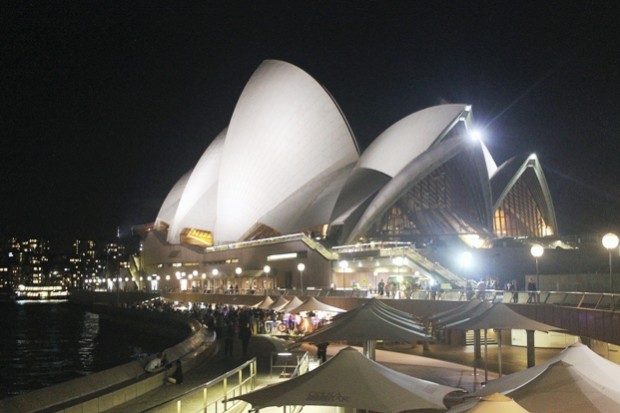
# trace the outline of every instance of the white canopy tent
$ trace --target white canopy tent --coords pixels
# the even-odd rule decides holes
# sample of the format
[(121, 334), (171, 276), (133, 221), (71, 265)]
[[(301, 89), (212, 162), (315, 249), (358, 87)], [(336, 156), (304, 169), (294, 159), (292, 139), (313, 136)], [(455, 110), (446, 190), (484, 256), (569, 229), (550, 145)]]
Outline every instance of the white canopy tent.
[(256, 304), (255, 304), (251, 307), (255, 308), (264, 309), (268, 309), (272, 306), (274, 302), (272, 298), (270, 296), (266, 296), (265, 298)]
[[(564, 329), (533, 320), (518, 313), (509, 308), (506, 304), (500, 303), (496, 303), (481, 313), (474, 316), (466, 316), (462, 319), (442, 326), (442, 328), (449, 329), (472, 330), (483, 330), (485, 337), (485, 382), (488, 381), (486, 364), (487, 332), (488, 329), (502, 330), (521, 329), (528, 331), (542, 331), (546, 332), (553, 331), (565, 331)], [(502, 339), (500, 330), (498, 336), (498, 364), (500, 377), (502, 374), (502, 363), (501, 354)]]
[[(555, 357), (545, 363), (489, 382), (487, 386), (474, 393), (474, 397), (482, 397), (498, 392), (511, 397), (530, 412), (546, 412), (550, 411), (573, 412), (605, 412), (620, 411), (620, 366), (600, 356), (581, 343), (577, 343), (568, 347)], [(449, 412), (465, 412), (478, 403), (476, 399), (453, 407)]]
[(289, 302), (289, 300), (288, 300), (282, 296), (278, 296), (277, 300), (271, 304), (270, 309), (276, 311), (281, 311)]
[(303, 312), (316, 311), (333, 312), (338, 313), (345, 312), (346, 310), (333, 306), (324, 303), (318, 300), (315, 297), (311, 296), (300, 305), (287, 311), (294, 313), (299, 313)]
[(488, 396), (483, 396), (480, 400), (472, 409), (467, 412), (472, 413), (495, 413), (499, 412), (504, 413), (528, 413), (528, 410), (525, 409), (512, 399), (498, 393), (495, 393)]
[(258, 409), (273, 406), (335, 406), (389, 413), (421, 409), (446, 410), (443, 400), (448, 393), (463, 390), (420, 379), (395, 371), (365, 357), (352, 347), (347, 347), (325, 363), (305, 374), (237, 397), (252, 404), (253, 408)]
[(296, 296), (294, 296), (288, 303), (285, 307), (283, 307), (280, 311), (287, 313), (289, 313), (294, 309), (300, 305), (304, 302)]
[(393, 308), (383, 303), (379, 300), (373, 299), (352, 310), (334, 317), (332, 323), (322, 327), (298, 341), (319, 343), (324, 342), (351, 341), (360, 341), (364, 343), (365, 352), (369, 358), (374, 359), (374, 349), (376, 340), (382, 340), (404, 342), (426, 341), (432, 338), (425, 333), (424, 327), (413, 320), (413, 315)]

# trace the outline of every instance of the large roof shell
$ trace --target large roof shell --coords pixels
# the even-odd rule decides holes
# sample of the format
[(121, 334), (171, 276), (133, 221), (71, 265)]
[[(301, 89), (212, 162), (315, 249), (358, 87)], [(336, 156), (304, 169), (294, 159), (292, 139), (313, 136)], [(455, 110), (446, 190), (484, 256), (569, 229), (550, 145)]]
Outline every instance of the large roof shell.
[(377, 137), (365, 151), (360, 158), (359, 167), (377, 170), (391, 177), (396, 176), (400, 170), (428, 149), (436, 142), (440, 141), (454, 126), (456, 122), (467, 119), (471, 110), (470, 106), (462, 104), (446, 104), (432, 107), (413, 113), (394, 124)]
[(395, 177), (385, 184), (373, 199), (363, 213), (350, 233), (344, 235), (346, 240), (345, 243), (351, 243), (355, 242), (367, 232), (372, 224), (404, 193), (419, 182), (430, 173), (438, 167), (449, 160), (463, 150), (465, 137), (457, 137), (439, 145), (421, 155), (415, 158)]
[[(488, 186), (488, 172), (494, 168), (495, 164), (482, 142), (472, 142), (466, 132), (472, 120), (471, 106), (462, 104), (453, 104), (432, 107), (415, 113), (401, 120), (381, 134), (373, 144), (361, 156), (356, 173), (365, 168), (378, 170), (392, 178), (384, 183), (368, 204), (363, 213), (356, 221), (355, 225), (344, 230), (341, 236), (343, 241), (349, 243), (354, 242), (364, 235), (375, 221), (401, 196), (437, 168), (465, 150), (475, 149), (479, 152), (484, 165), (477, 165), (479, 181), (473, 187), (478, 188), (485, 203), (486, 219), (490, 221), (490, 190)], [(353, 194), (362, 194), (363, 183), (357, 182), (360, 191), (344, 186)], [(462, 133), (454, 133), (455, 128), (459, 122), (463, 122), (464, 128)], [(342, 196), (338, 205), (346, 204), (347, 200)], [(351, 186), (356, 182), (352, 179), (346, 185)], [(448, 134), (454, 135), (447, 140)]]
[(231, 119), (222, 156), (217, 202), (218, 213), (215, 234), (217, 242), (240, 240), (265, 215), (317, 177), (337, 171), (357, 161), (359, 156), (353, 136), (346, 121), (337, 106), (327, 92), (308, 74), (296, 67), (285, 62), (269, 60), (263, 63), (255, 72), (242, 93)]
[(186, 185), (191, 175), (192, 171), (191, 169), (179, 179), (175, 184), (166, 197), (158, 213), (155, 223), (156, 228), (164, 225), (168, 226), (172, 223)]
[(201, 229), (211, 229), (215, 227), (216, 217), (216, 207), (218, 180), (220, 165), (221, 153), (225, 142), (226, 130), (224, 130), (214, 139), (196, 165), (188, 179), (184, 188), (168, 233), (168, 243), (179, 243), (180, 234), (184, 228), (191, 227)]

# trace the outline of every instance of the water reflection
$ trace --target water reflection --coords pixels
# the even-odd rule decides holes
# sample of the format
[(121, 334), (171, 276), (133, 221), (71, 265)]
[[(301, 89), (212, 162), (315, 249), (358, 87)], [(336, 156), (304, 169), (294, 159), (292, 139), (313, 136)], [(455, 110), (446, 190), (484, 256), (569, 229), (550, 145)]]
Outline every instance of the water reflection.
[(97, 314), (91, 313), (66, 302), (43, 303), (35, 302), (25, 303), (0, 303), (0, 366), (0, 398), (8, 397), (27, 391), (47, 386), (116, 366), (130, 361), (138, 348), (142, 348), (145, 353), (154, 353), (170, 345), (171, 341), (165, 342), (160, 338), (139, 334), (114, 324), (113, 320), (101, 320)]

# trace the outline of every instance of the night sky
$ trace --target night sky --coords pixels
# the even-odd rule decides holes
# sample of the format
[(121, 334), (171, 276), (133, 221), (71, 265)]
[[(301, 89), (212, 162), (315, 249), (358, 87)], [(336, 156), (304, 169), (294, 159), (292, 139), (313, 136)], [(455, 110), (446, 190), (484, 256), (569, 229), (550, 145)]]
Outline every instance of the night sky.
[(517, 154), (536, 152), (542, 164), (554, 198), (561, 234), (620, 230), (620, 22), (620, 1), (545, 2), (471, 1), (151, 1), (126, 1), (12, 1), (2, 6), (0, 54), (2, 75), (0, 172), (3, 186), (0, 202), (0, 236), (44, 237), (57, 244), (78, 238), (113, 241), (118, 226), (126, 236), (131, 225), (153, 222), (166, 195), (179, 177), (194, 166), (210, 142), (228, 123), (237, 100), (253, 71), (266, 59), (281, 59), (301, 68), (326, 87), (344, 112), (362, 149), (389, 126), (413, 112), (441, 103), (472, 103), (476, 122), (485, 131), (485, 141), (498, 164)]

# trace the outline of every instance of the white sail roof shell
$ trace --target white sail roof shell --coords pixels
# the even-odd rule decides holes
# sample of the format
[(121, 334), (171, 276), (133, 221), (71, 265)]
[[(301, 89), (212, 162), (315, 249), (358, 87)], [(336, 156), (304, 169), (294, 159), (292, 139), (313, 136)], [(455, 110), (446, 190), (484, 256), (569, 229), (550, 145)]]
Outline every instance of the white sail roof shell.
[(328, 174), (357, 161), (359, 155), (349, 126), (335, 103), (329, 95), (315, 80), (302, 70), (285, 62), (270, 60), (264, 62), (255, 72), (246, 86), (237, 104), (230, 123), (222, 155), (217, 198), (217, 221), (214, 232), (217, 242), (237, 241), (266, 214), (318, 176)]
[(173, 222), (176, 211), (186, 185), (191, 175), (192, 171), (191, 169), (179, 179), (175, 184), (166, 197), (159, 211), (154, 225), (157, 227), (163, 224), (169, 225)]
[(428, 149), (433, 143), (442, 138), (447, 130), (451, 129), (455, 122), (466, 119), (470, 111), (470, 106), (462, 104), (447, 104), (432, 107), (416, 112), (400, 120), (387, 129), (373, 141), (361, 156), (358, 166), (379, 171), (391, 177), (395, 177), (400, 170)]
[(178, 243), (180, 239), (180, 233), (186, 228), (210, 229), (215, 227), (216, 219), (216, 203), (221, 154), (224, 146), (226, 129), (217, 136), (204, 153), (194, 168), (186, 183), (168, 232), (167, 241), (171, 243)]

